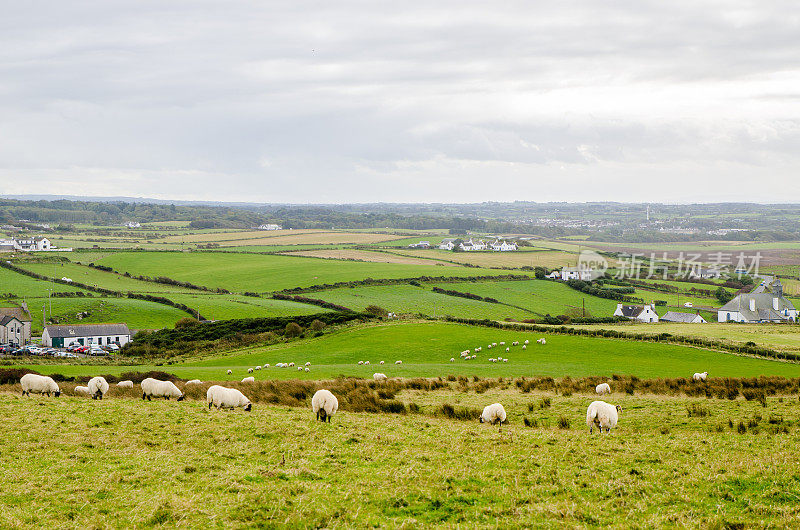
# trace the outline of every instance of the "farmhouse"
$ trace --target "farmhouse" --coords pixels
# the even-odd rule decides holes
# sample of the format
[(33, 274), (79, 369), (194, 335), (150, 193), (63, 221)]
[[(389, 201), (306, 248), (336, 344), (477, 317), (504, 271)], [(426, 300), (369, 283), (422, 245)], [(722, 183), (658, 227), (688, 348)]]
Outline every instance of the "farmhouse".
[(45, 346), (54, 347), (67, 347), (74, 344), (85, 346), (93, 344), (102, 345), (116, 344), (121, 347), (131, 341), (131, 332), (126, 324), (89, 324), (87, 325), (54, 325), (46, 326), (42, 336), (42, 341)]
[(718, 310), (718, 322), (738, 322), (751, 323), (774, 322), (793, 322), (797, 320), (798, 312), (790, 301), (783, 296), (783, 289), (780, 280), (776, 280), (769, 286), (770, 292), (763, 292), (738, 295)]
[(0, 241), (0, 246), (7, 248), (10, 246), (12, 251), (46, 251), (51, 249), (51, 242), (45, 237), (33, 237), (29, 238), (12, 238), (14, 239)]
[(431, 246), (429, 241), (420, 241), (417, 243), (413, 243), (408, 245), (408, 248), (412, 248), (429, 249)]
[(267, 230), (271, 231), (278, 230), (282, 230), (282, 226), (277, 224), (263, 224), (258, 226), (259, 231), (260, 230)]
[(702, 316), (698, 314), (687, 313), (679, 312), (669, 311), (660, 318), (661, 321), (666, 322), (696, 323), (708, 323)]
[(704, 269), (700, 267), (690, 269), (687, 275), (689, 279), (717, 279), (721, 278), (721, 271), (714, 269)]
[(546, 275), (546, 278), (553, 279), (557, 279), (561, 278), (561, 272), (556, 270), (557, 271), (553, 271)]
[(134, 221), (129, 221), (131, 222), (127, 222), (125, 226), (130, 229), (140, 228), (141, 226), (142, 225), (138, 222)]
[(623, 316), (632, 320), (637, 320), (642, 322), (651, 323), (658, 322), (659, 318), (652, 305), (646, 305), (642, 306), (636, 305), (630, 305), (618, 304), (613, 316)]
[(517, 251), (517, 244), (513, 242), (509, 243), (505, 241), (500, 242), (499, 240), (495, 240), (494, 242), (490, 243), (490, 247), (492, 251)]
[(446, 250), (451, 251), (455, 248), (455, 240), (453, 239), (443, 239), (438, 248), (442, 250)]
[(483, 251), (487, 249), (486, 243), (482, 240), (475, 242), (471, 238), (469, 241), (461, 243), (459, 246), (460, 249), (464, 251)]
[(592, 281), (602, 276), (602, 272), (595, 270), (582, 267), (563, 267), (560, 274), (562, 280), (565, 281), (575, 279), (586, 281)]
[(30, 342), (31, 328), (32, 319), (26, 307), (8, 307), (4, 308), (0, 308), (0, 344), (9, 344), (13, 346), (20, 346)]

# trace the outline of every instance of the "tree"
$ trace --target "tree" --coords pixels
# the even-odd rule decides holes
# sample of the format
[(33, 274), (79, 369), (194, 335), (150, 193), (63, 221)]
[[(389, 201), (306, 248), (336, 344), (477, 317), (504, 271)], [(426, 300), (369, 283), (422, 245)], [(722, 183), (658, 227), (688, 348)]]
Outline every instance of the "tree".
[(310, 329), (316, 332), (318, 332), (324, 329), (325, 325), (323, 322), (318, 319), (315, 319), (310, 325)]
[(716, 290), (715, 295), (721, 304), (725, 304), (730, 301), (733, 297), (733, 295), (722, 287), (720, 287)]
[(385, 318), (388, 314), (387, 310), (379, 306), (375, 305), (370, 305), (365, 308), (365, 312), (376, 317)]
[(193, 327), (199, 324), (199, 322), (197, 319), (190, 317), (184, 317), (176, 322), (174, 326), (176, 330), (177, 329), (181, 329)]
[(293, 338), (298, 336), (303, 333), (303, 328), (295, 322), (289, 322), (286, 326), (284, 335), (289, 338)]

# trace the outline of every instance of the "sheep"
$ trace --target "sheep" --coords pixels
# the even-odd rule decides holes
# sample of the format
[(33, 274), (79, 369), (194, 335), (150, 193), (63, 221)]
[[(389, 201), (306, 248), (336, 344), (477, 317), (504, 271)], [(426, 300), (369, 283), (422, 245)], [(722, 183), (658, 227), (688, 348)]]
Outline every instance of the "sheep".
[(450, 361), (451, 363), (455, 361), (456, 360), (452, 357), (451, 356)]
[(397, 365), (401, 365), (402, 364), (402, 360), (399, 360), (395, 361), (396, 366)]
[(93, 377), (88, 383), (88, 388), (92, 399), (98, 399), (102, 400), (103, 396), (108, 392), (109, 386), (106, 380), (102, 377)]
[(76, 395), (80, 395), (89, 396), (90, 394), (89, 388), (86, 386), (76, 386), (74, 390), (74, 391)]
[(290, 367), (294, 367), (295, 365), (295, 363), (293, 362), (291, 362), (287, 365)]
[(489, 349), (493, 348), (492, 347), (492, 345), (490, 344), (486, 347)]
[(310, 366), (311, 364), (310, 362), (306, 362), (304, 366)]
[(510, 352), (510, 348), (508, 346), (506, 349), (506, 352)]
[(232, 370), (228, 369), (227, 371), (227, 375), (231, 375), (232, 374)]
[(60, 389), (52, 377), (29, 373), (22, 376), (20, 380), (22, 388), (22, 395), (39, 394), (47, 394), (49, 398), (51, 393), (55, 395), (55, 397), (59, 397), (61, 393)]
[(505, 342), (500, 342), (500, 344), (499, 342), (500, 346), (505, 346)]
[(516, 346), (520, 344), (519, 343), (518, 341), (514, 341), (513, 343), (512, 341), (512, 346)]
[(525, 345), (529, 344), (529, 340), (526, 339), (524, 342)]
[(383, 360), (378, 364), (383, 365), (384, 363), (384, 361)]
[(536, 341), (536, 342), (540, 344), (544, 345), (546, 344), (546, 340), (545, 338), (541, 338)]
[(495, 403), (485, 407), (479, 418), (479, 423), (488, 423), (492, 425), (499, 424), (501, 425), (506, 422), (507, 417), (503, 406), (499, 403)]
[(243, 395), (240, 391), (236, 389), (223, 387), (219, 385), (212, 385), (207, 392), (207, 400), (209, 409), (216, 406), (217, 410), (224, 408), (233, 409), (237, 407), (241, 407), (246, 411), (251, 411), (252, 407), (250, 400)]
[(187, 381), (186, 385), (191, 385), (202, 384), (202, 381), (198, 379), (195, 379)]
[(527, 349), (527, 345), (523, 345), (522, 348), (522, 350), (526, 350)]
[(262, 369), (262, 366), (259, 365), (255, 367), (255, 371), (256, 369), (257, 371)]
[(706, 381), (708, 374), (708, 372), (704, 372), (702, 373), (694, 373), (693, 378), (694, 381), (698, 382), (702, 381)]
[(611, 394), (611, 389), (609, 384), (607, 383), (601, 383), (596, 386), (596, 392), (598, 395)]
[(503, 358), (503, 362), (505, 363), (508, 362), (509, 359), (507, 358)]
[(125, 380), (117, 383), (118, 388), (132, 388), (135, 386), (134, 385), (133, 381), (129, 380)]
[(142, 400), (146, 399), (150, 402), (152, 397), (164, 397), (167, 401), (172, 397), (176, 397), (178, 401), (182, 401), (185, 397), (185, 396), (172, 381), (162, 381), (151, 378), (146, 378), (141, 383), (142, 393)]
[(310, 370), (310, 368), (308, 367), (306, 367), (304, 368), (305, 372), (309, 372)]
[(587, 415), (586, 422), (590, 429), (591, 435), (595, 426), (599, 428), (601, 435), (604, 428), (607, 434), (617, 425), (619, 414), (622, 410), (619, 405), (612, 405), (603, 401), (593, 401), (587, 409)]
[(253, 368), (248, 368), (247, 373), (253, 373), (254, 369), (253, 371)]
[(498, 346), (497, 345), (497, 343), (493, 342), (492, 345), (494, 347)]
[(297, 367), (298, 371), (303, 371), (303, 367), (301, 366), (299, 366)]
[(369, 362), (368, 360), (364, 362), (364, 365), (368, 365), (370, 364), (370, 360)]
[(373, 375), (373, 379), (376, 381), (384, 381), (388, 378), (387, 377), (385, 374), (381, 373), (374, 373)]
[(246, 383), (255, 382), (255, 381), (254, 377), (250, 376), (251, 377), (246, 377), (242, 379), (241, 383)]
[(364, 363), (364, 361), (358, 361), (357, 365), (358, 364), (359, 365), (363, 365)]
[(269, 365), (268, 363), (264, 365), (264, 368), (268, 368), (270, 367), (270, 363)]
[(332, 415), (335, 415), (338, 409), (338, 399), (329, 391), (325, 389), (320, 389), (312, 396), (312, 409), (318, 420), (325, 422), (326, 420), (330, 423)]

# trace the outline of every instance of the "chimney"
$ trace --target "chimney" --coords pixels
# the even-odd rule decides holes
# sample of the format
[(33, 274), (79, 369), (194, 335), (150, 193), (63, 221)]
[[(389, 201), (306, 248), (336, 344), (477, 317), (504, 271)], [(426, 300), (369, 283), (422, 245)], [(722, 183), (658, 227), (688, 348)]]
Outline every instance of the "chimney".
[(779, 309), (779, 298), (778, 296), (774, 296), (773, 299), (773, 309), (776, 311), (780, 310)]
[(749, 300), (749, 307), (750, 311), (754, 311), (756, 310), (756, 306), (755, 299), (751, 297)]

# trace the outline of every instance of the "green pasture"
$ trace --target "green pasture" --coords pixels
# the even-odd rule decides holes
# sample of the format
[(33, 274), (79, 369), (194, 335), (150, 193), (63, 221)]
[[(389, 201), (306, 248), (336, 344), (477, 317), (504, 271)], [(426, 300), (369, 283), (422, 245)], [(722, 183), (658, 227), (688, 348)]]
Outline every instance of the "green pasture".
[(194, 310), (198, 310), (205, 319), (216, 320), (296, 315), (302, 315), (326, 312), (327, 310), (317, 306), (290, 301), (278, 300), (267, 298), (246, 297), (241, 295), (221, 294), (170, 294), (166, 297), (175, 302), (185, 304)]
[(48, 289), (53, 289), (53, 292), (76, 292), (80, 290), (67, 285), (57, 284), (49, 281), (39, 280), (4, 268), (0, 268), (0, 297), (4, 294), (15, 294), (23, 299), (31, 297), (44, 296), (48, 296)]
[(275, 255), (267, 255), (201, 252), (183, 253), (175, 252), (153, 253), (121, 252), (110, 254), (98, 262), (103, 265), (110, 266), (117, 271), (149, 276), (165, 275), (177, 279), (208, 287), (220, 287), (236, 292), (265, 292), (295, 287), (306, 287), (317, 284), (362, 280), (366, 278), (396, 278), (424, 276), (472, 276), (494, 274), (498, 272), (475, 268), (470, 268), (359, 262)]

